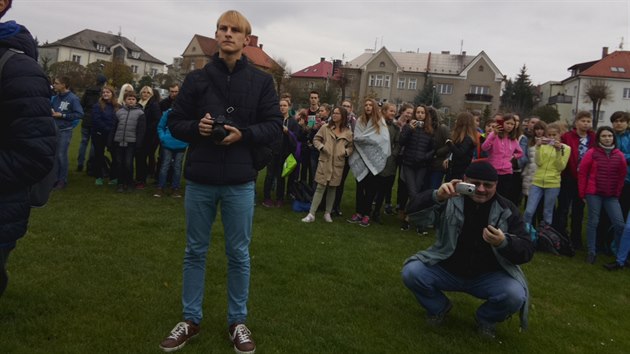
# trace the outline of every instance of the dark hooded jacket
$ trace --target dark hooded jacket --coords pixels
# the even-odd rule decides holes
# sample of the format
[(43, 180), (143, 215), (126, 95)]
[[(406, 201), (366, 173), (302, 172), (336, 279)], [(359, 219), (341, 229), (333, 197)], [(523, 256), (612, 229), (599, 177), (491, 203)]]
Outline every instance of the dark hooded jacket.
[(25, 235), (30, 211), (30, 203), (28, 195), (29, 186), (42, 179), (53, 167), (56, 145), (56, 130), (55, 123), (51, 115), (50, 101), (51, 93), (48, 79), (37, 62), (37, 48), (33, 38), (26, 28), (12, 21), (0, 24), (0, 57), (11, 49), (19, 51), (6, 62), (3, 69), (0, 90), (0, 247), (12, 247), (17, 239)]

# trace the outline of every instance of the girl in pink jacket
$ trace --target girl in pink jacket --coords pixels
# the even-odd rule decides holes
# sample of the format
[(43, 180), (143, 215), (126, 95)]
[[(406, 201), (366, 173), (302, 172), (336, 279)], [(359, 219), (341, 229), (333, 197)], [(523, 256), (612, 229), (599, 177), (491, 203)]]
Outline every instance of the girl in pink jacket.
[(585, 262), (593, 265), (596, 260), (596, 243), (597, 231), (602, 205), (605, 209), (615, 230), (615, 238), (618, 242), (624, 227), (624, 222), (619, 201), (627, 170), (627, 165), (623, 153), (615, 147), (616, 139), (613, 129), (605, 126), (599, 128), (596, 133), (596, 146), (587, 151), (581, 161), (578, 170), (578, 187), (579, 197), (586, 200), (588, 207), (587, 232), (587, 240), (588, 254)]
[(515, 117), (511, 114), (495, 115), (496, 126), (495, 130), (488, 135), (481, 148), (488, 153), (488, 162), (496, 169), (499, 176), (497, 187), (497, 192), (503, 196), (508, 198), (512, 195), (511, 188), (520, 188), (520, 186), (512, 186), (513, 164), (524, 154), (519, 144), (518, 139), (520, 134), (516, 126)]

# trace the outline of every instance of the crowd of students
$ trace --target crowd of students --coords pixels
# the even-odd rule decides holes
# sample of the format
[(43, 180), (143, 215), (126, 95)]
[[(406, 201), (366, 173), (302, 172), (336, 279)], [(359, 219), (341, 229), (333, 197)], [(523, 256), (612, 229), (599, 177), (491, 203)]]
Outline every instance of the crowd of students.
[[(398, 214), (401, 231), (409, 230), (404, 210), (409, 198), (427, 189), (436, 189), (442, 182), (462, 178), (468, 165), (474, 160), (487, 160), (499, 173), (498, 192), (523, 210), (527, 231), (552, 227), (570, 238), (574, 249), (582, 249), (583, 210), (586, 202), (588, 209), (586, 236), (586, 262), (594, 264), (598, 253), (616, 254), (618, 260), (604, 266), (611, 270), (624, 268), (630, 248), (630, 219), (626, 223), (630, 201), (630, 176), (628, 172), (630, 157), (630, 114), (616, 111), (610, 118), (611, 125), (592, 130), (593, 118), (589, 111), (578, 112), (571, 128), (562, 121), (547, 124), (536, 117), (530, 117), (523, 122), (517, 113), (499, 113), (485, 121), (484, 130), (480, 128), (480, 112), (464, 112), (457, 115), (452, 129), (441, 123), (437, 111), (431, 106), (402, 104), (398, 110), (390, 103), (379, 104), (371, 99), (364, 99), (362, 112), (356, 117), (348, 100), (336, 107), (323, 105), (297, 111), (294, 119), (289, 113), (290, 97), (284, 97), (285, 137), (278, 159), (268, 167), (267, 176), (273, 176), (275, 182), (266, 181), (263, 206), (268, 207), (282, 206), (299, 182), (311, 185), (315, 191), (311, 207), (303, 222), (315, 222), (316, 210), (323, 210), (326, 223), (343, 214), (335, 200), (341, 198), (345, 178), (350, 169), (356, 181), (355, 207), (346, 221), (366, 227), (373, 223), (381, 223), (382, 213), (390, 215)], [(297, 169), (285, 179), (278, 172), (287, 156), (296, 151), (298, 144), (302, 147)], [(269, 197), (274, 184), (279, 187), (275, 203)], [(416, 232), (425, 234), (426, 230), (417, 228)], [(324, 197), (326, 201), (323, 209), (320, 204)], [(568, 227), (569, 213), (571, 217), (570, 232)], [(318, 99), (317, 91), (310, 94)]]

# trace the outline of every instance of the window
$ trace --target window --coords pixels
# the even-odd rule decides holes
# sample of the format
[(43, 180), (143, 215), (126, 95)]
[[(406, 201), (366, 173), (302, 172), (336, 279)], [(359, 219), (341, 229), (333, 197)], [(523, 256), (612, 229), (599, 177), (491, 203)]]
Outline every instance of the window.
[(96, 48), (98, 52), (105, 53), (107, 51), (107, 47), (105, 45), (101, 44), (96, 44)]
[(136, 65), (131, 65), (131, 69), (132, 73), (138, 73), (138, 66)]
[(369, 75), (369, 81), (368, 86), (372, 87), (375, 86), (375, 75)]
[(483, 72), (484, 70), (484, 66), (482, 65), (480, 65), (478, 69), (479, 72)]
[(190, 66), (189, 70), (195, 70), (195, 62), (196, 61), (192, 60), (191, 59)]
[(312, 90), (315, 88), (315, 83), (311, 81), (308, 83), (308, 87), (311, 91)]
[(383, 75), (376, 75), (375, 78), (375, 84), (374, 86), (378, 87), (382, 87), (383, 85)]
[(470, 93), (473, 94), (489, 94), (489, 87), (485, 86), (481, 86), (471, 85), (469, 94)]
[(623, 91), (623, 98), (626, 99), (630, 99), (630, 88), (624, 88)]
[(417, 79), (415, 78), (410, 78), (408, 82), (408, 89), (411, 90), (416, 90), (417, 88)]
[(625, 72), (625, 68), (621, 67), (610, 67), (611, 72), (619, 72), (623, 73)]
[(398, 82), (397, 87), (399, 89), (404, 89), (406, 86), (406, 78), (398, 78)]
[(437, 93), (442, 94), (440, 95), (452, 94), (453, 92), (453, 85), (451, 84), (439, 83), (437, 86)]
[(81, 60), (81, 56), (79, 55), (72, 55), (72, 57), (71, 61), (77, 63), (79, 63), (80, 65)]
[(386, 66), (385, 62), (381, 61), (379, 64), (379, 67), (385, 67)]
[(140, 52), (132, 51), (131, 53), (131, 57), (135, 59), (138, 59), (140, 56)]
[(152, 68), (150, 71), (150, 75), (151, 77), (155, 77), (157, 74), (158, 70), (156, 68)]
[(385, 75), (384, 78), (384, 87), (385, 87), (389, 88), (391, 85), (391, 76), (389, 75)]

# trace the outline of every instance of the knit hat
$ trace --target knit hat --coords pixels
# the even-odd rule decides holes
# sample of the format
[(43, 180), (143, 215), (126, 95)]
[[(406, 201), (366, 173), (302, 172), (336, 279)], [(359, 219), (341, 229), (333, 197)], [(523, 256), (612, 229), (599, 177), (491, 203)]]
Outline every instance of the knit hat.
[(7, 4), (5, 8), (1, 13), (0, 11), (0, 18), (4, 16), (4, 15), (8, 10), (11, 6), (12, 4), (12, 0), (8, 0), (10, 1), (7, 1)]
[(498, 175), (496, 169), (489, 163), (485, 161), (478, 161), (470, 164), (468, 168), (466, 169), (465, 174), (466, 177), (486, 181), (490, 181), (494, 182), (498, 180)]

